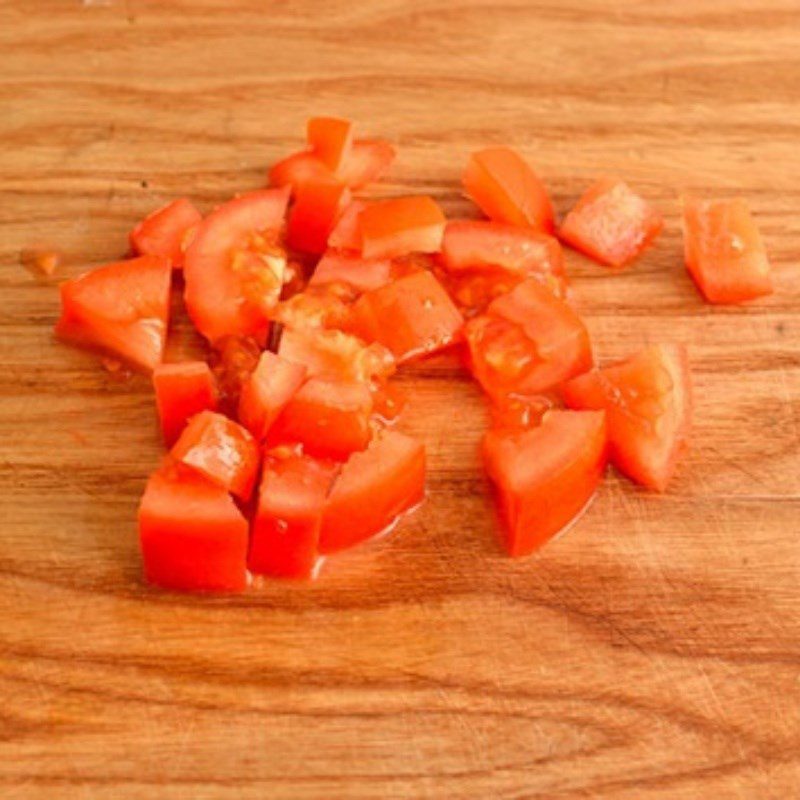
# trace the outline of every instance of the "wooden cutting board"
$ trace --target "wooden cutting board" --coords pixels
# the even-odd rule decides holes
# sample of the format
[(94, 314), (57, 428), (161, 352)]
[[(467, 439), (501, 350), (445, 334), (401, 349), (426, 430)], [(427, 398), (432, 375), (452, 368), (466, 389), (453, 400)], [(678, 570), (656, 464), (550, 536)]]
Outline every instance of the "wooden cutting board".
[[(0, 7), (0, 547), (0, 796), (16, 798), (663, 798), (789, 798), (800, 792), (800, 33), (795, 0), (604, 2), (503, 2), (297, 2), (6, 0)], [(401, 373), (414, 399), (404, 428), (426, 440), (431, 466), (428, 503), (391, 536), (331, 561), (314, 585), (273, 584), (236, 598), (199, 598), (161, 593), (142, 585), (134, 519), (138, 496), (160, 453), (149, 382), (110, 375), (90, 356), (53, 342), (58, 280), (122, 254), (133, 222), (170, 198), (189, 194), (206, 210), (238, 191), (263, 185), (267, 164), (301, 145), (305, 118), (322, 111), (355, 118), (365, 134), (392, 137), (401, 155), (382, 193), (432, 193), (452, 215), (474, 213), (460, 196), (458, 178), (470, 150), (494, 143), (518, 147), (544, 177), (562, 214), (597, 173), (620, 174), (665, 211), (667, 226), (656, 247), (629, 270), (615, 274), (568, 254), (576, 295), (602, 360), (618, 358), (652, 341), (689, 343), (696, 389), (696, 425), (691, 452), (666, 495), (649, 494), (611, 473), (588, 514), (571, 532), (528, 560), (512, 561), (501, 553), (476, 449), (485, 421), (484, 403), (454, 358), (437, 358)], [(683, 270), (676, 198), (682, 191), (750, 197), (774, 260), (778, 289), (774, 297), (737, 309), (704, 306)], [(54, 279), (38, 279), (19, 265), (20, 250), (38, 246), (60, 248), (65, 263)]]

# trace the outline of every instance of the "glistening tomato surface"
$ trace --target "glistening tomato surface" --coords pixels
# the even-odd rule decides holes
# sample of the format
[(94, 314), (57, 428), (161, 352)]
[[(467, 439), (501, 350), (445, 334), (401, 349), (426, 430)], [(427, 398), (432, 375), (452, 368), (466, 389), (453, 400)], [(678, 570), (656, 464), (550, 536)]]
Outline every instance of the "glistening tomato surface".
[(188, 245), (195, 228), (202, 221), (202, 215), (187, 198), (180, 198), (152, 212), (131, 231), (129, 238), (132, 251), (140, 255), (155, 255), (169, 258), (173, 268), (181, 269), (184, 261), (184, 250)]
[(348, 120), (331, 117), (315, 117), (310, 119), (307, 124), (307, 138), (308, 144), (312, 151), (326, 167), (336, 174), (349, 157), (352, 148), (353, 138), (353, 124)]
[(189, 361), (172, 364), (164, 364), (157, 366), (153, 373), (153, 381), (159, 418), (165, 443), (169, 447), (176, 441), (189, 419), (204, 410), (215, 410), (217, 406), (217, 393), (213, 374), (205, 361)]
[(362, 292), (379, 288), (389, 283), (392, 278), (392, 260), (385, 258), (377, 258), (367, 259), (358, 255), (341, 253), (334, 251), (329, 251), (320, 259), (308, 284), (314, 286), (335, 283), (342, 283), (348, 285), (358, 292)]
[(349, 190), (344, 186), (332, 183), (312, 183), (301, 186), (296, 193), (296, 199), (290, 213), (287, 234), (287, 244), (296, 250), (313, 254), (321, 254), (326, 250), (329, 237), (344, 208), (349, 204), (350, 198)]
[(367, 258), (392, 258), (414, 253), (434, 253), (440, 250), (446, 221), (443, 213), (432, 197), (418, 196), (381, 201), (370, 204), (359, 215), (363, 255)]

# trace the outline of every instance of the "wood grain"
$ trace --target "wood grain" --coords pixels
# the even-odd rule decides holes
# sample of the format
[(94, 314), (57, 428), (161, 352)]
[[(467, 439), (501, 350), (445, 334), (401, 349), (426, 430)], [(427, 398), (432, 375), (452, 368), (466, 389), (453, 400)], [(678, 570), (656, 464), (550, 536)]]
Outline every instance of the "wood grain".
[[(0, 625), (0, 796), (108, 798), (789, 798), (800, 784), (800, 366), (800, 33), (797, 0), (607, 2), (600, 0), (296, 2), (5, 0), (0, 5)], [(478, 393), (450, 357), (427, 362), (402, 376), (415, 395), (407, 429), (426, 439), (431, 465), (429, 503), (392, 536), (329, 562), (319, 582), (301, 587), (271, 583), (240, 597), (207, 599), (162, 594), (141, 584), (134, 519), (138, 496), (159, 452), (150, 389), (143, 378), (124, 383), (103, 372), (92, 357), (53, 343), (57, 280), (37, 280), (19, 265), (20, 249), (51, 245), (66, 255), (61, 278), (122, 253), (128, 228), (144, 213), (175, 195), (190, 194), (206, 209), (237, 191), (262, 185), (267, 164), (298, 145), (309, 112), (340, 113), (397, 142), (401, 155), (384, 192), (431, 192), (452, 213), (469, 213), (456, 181), (469, 150), (492, 142), (514, 145), (537, 165), (562, 213), (598, 172), (620, 173), (663, 209), (669, 225), (655, 248), (628, 272), (612, 274), (569, 254), (577, 294), (602, 358), (617, 358), (651, 341), (687, 341), (693, 359), (698, 409), (693, 449), (668, 493), (649, 495), (612, 474), (581, 524), (533, 558), (515, 563), (500, 554), (476, 450), (486, 413)], [(745, 308), (712, 309), (700, 301), (682, 268), (675, 197), (686, 190), (750, 196), (773, 256), (779, 292)]]

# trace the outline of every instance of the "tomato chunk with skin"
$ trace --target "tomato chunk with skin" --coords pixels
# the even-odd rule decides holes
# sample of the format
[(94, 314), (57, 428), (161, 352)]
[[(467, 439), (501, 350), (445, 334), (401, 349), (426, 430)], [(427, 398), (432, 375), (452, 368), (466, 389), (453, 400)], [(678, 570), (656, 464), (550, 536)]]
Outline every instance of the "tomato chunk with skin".
[(378, 435), (364, 452), (353, 454), (344, 465), (335, 482), (328, 498), (323, 517), (319, 546), (322, 553), (331, 553), (350, 547), (387, 530), (402, 513), (420, 504), (424, 498), (426, 466), (425, 451), (422, 443), (397, 431), (385, 430)]
[(97, 349), (109, 355), (121, 358), (135, 367), (150, 372), (163, 360), (170, 306), (171, 267), (168, 259), (156, 256), (142, 256), (130, 260), (112, 263), (65, 282), (60, 285), (62, 312), (56, 327), (56, 334), (61, 338), (79, 345)]
[(430, 272), (423, 270), (408, 275), (378, 289), (363, 294), (353, 306), (353, 329), (366, 340), (379, 342), (391, 350), (400, 364), (415, 357), (430, 354), (449, 346), (460, 339), (464, 322), (462, 316), (443, 287)]
[(289, 195), (283, 188), (250, 192), (233, 199), (211, 212), (197, 228), (194, 238), (186, 251), (184, 267), (186, 307), (197, 329), (213, 343), (225, 336), (257, 334), (266, 329), (270, 312), (278, 301), (283, 284), (287, 256), (279, 243)]
[(379, 258), (367, 259), (360, 256), (329, 251), (320, 260), (309, 282), (313, 286), (340, 282), (348, 285), (358, 292), (362, 292), (379, 288), (391, 282), (393, 274), (393, 268), (391, 259)]
[(576, 312), (565, 302), (557, 298), (534, 278), (521, 283), (510, 293), (494, 300), (484, 314), (470, 320), (465, 327), (472, 373), (490, 396), (501, 398), (508, 395), (530, 396), (541, 393), (590, 368), (593, 362), (588, 332)]
[(351, 152), (353, 141), (353, 124), (348, 120), (331, 117), (316, 117), (309, 120), (307, 126), (307, 140), (311, 150), (327, 168), (336, 173), (347, 160)]
[(190, 418), (203, 411), (217, 409), (217, 392), (214, 377), (207, 363), (200, 361), (190, 361), (172, 364), (163, 364), (156, 367), (153, 373), (153, 382), (159, 419), (165, 444), (170, 447), (177, 440)]
[(349, 202), (350, 197), (348, 189), (342, 185), (330, 183), (303, 184), (298, 190), (295, 203), (290, 213), (287, 234), (287, 241), (290, 247), (303, 252), (314, 254), (321, 254), (326, 250), (328, 239), (340, 215)]
[(420, 196), (374, 202), (360, 213), (359, 220), (362, 239), (362, 252), (365, 258), (392, 258), (416, 252), (423, 253), (434, 253), (440, 250), (446, 221), (443, 213), (432, 197)]
[(600, 179), (588, 189), (565, 218), (559, 230), (559, 238), (601, 264), (614, 267), (621, 267), (630, 263), (653, 241), (663, 228), (663, 218), (659, 211), (637, 194), (622, 180), (610, 177)]
[(139, 507), (138, 516), (140, 543), (146, 579), (150, 583), (164, 588), (183, 591), (240, 592), (247, 586), (246, 562), (248, 545), (248, 523), (226, 491), (196, 472), (168, 462), (150, 477)]
[(494, 485), (503, 527), (506, 549), (511, 556), (518, 557), (532, 553), (577, 519), (593, 497), (602, 477), (606, 461), (606, 437), (605, 416), (602, 411), (554, 411), (546, 412), (539, 426), (525, 431), (490, 430), (484, 437), (483, 450), (486, 469)]
[(300, 389), (289, 402), (272, 427), (268, 435), (268, 444), (297, 443), (302, 444), (304, 451), (313, 456), (341, 460), (346, 459), (352, 452), (365, 449), (369, 443), (371, 434), (370, 417), (373, 406), (372, 396), (366, 384), (352, 381), (330, 380), (311, 377)]
[(288, 329), (329, 329), (350, 330), (351, 306), (355, 298), (354, 290), (340, 282), (313, 284), (284, 301), (279, 302), (271, 316), (273, 320), (284, 324)]
[(272, 187), (289, 187), (294, 195), (305, 185), (337, 182), (335, 175), (318, 157), (314, 152), (306, 150), (297, 152), (275, 163), (269, 171), (269, 182)]
[(515, 151), (506, 147), (493, 147), (471, 154), (462, 179), (467, 194), (490, 219), (515, 225), (532, 227), (550, 233), (554, 227), (554, 214), (552, 204), (542, 182), (523, 158)]
[(362, 238), (359, 217), (362, 211), (367, 208), (368, 203), (357, 199), (351, 201), (342, 213), (328, 239), (328, 245), (333, 248), (360, 252), (362, 247)]
[(315, 459), (307, 455), (292, 453), (283, 458), (266, 458), (260, 486), (258, 506), (253, 520), (248, 565), (250, 570), (256, 574), (283, 578), (306, 579), (313, 577), (319, 558), (319, 538), (323, 514), (328, 493), (339, 467), (333, 462)]
[(174, 269), (181, 269), (184, 261), (184, 251), (196, 227), (202, 220), (202, 215), (187, 198), (180, 198), (152, 212), (133, 229), (129, 236), (131, 249), (135, 254), (162, 256), (169, 259)]
[(683, 200), (683, 223), (685, 262), (690, 275), (707, 301), (718, 304), (739, 303), (773, 293), (773, 285), (769, 261), (758, 227), (754, 220), (748, 202), (742, 198), (715, 200), (704, 200), (686, 196)]
[(396, 153), (393, 147), (389, 142), (379, 139), (363, 139), (354, 141), (347, 159), (340, 166), (338, 173), (339, 179), (351, 189), (358, 189), (383, 177), (390, 168), (395, 158)]
[(595, 369), (565, 384), (561, 390), (568, 406), (578, 409), (604, 409), (607, 413), (610, 460), (619, 470), (638, 483), (657, 491), (664, 491), (675, 471), (679, 457), (687, 445), (691, 422), (691, 381), (686, 348), (679, 345), (663, 345), (651, 347), (620, 363), (601, 369)]
[(255, 440), (245, 428), (221, 414), (205, 410), (191, 419), (170, 452), (173, 459), (197, 471), (213, 482), (245, 501), (249, 499), (255, 482), (260, 461), (259, 449)]

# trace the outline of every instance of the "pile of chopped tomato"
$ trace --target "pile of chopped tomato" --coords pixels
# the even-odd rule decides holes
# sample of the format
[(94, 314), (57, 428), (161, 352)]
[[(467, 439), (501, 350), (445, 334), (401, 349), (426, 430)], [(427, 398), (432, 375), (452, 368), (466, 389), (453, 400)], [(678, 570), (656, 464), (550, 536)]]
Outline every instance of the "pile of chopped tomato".
[[(393, 380), (403, 365), (448, 349), (459, 349), (466, 367), (486, 394), (492, 419), (483, 439), (483, 458), (495, 492), (505, 547), (512, 556), (527, 555), (575, 522), (594, 496), (608, 462), (644, 488), (665, 491), (688, 440), (692, 402), (688, 357), (683, 344), (655, 344), (618, 362), (597, 366), (589, 333), (568, 284), (562, 241), (605, 266), (627, 266), (651, 246), (664, 226), (660, 212), (619, 178), (603, 177), (589, 187), (560, 225), (544, 182), (517, 151), (500, 146), (471, 154), (463, 175), (463, 187), (488, 219), (447, 219), (435, 199), (425, 196), (371, 199), (362, 190), (387, 172), (396, 152), (386, 141), (358, 138), (350, 120), (314, 117), (307, 125), (307, 146), (271, 167), (268, 187), (241, 194), (203, 215), (184, 197), (152, 212), (129, 234), (133, 258), (98, 268), (62, 285), (58, 335), (150, 374), (167, 455), (148, 481), (138, 512), (145, 576), (156, 586), (185, 591), (242, 591), (251, 577), (312, 578), (324, 556), (347, 549), (390, 529), (425, 497), (426, 454), (422, 443), (395, 428), (409, 400)], [(773, 291), (769, 265), (757, 227), (744, 200), (686, 199), (684, 203), (685, 265), (705, 297), (715, 303), (746, 301)], [(171, 294), (180, 287), (190, 319), (208, 343), (208, 359), (164, 364)]]

